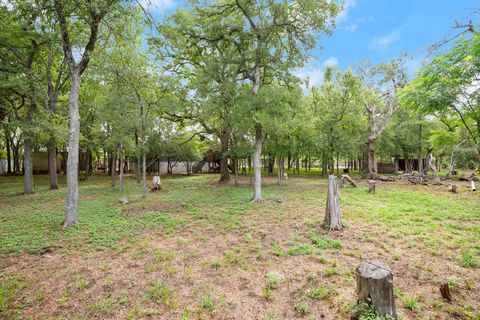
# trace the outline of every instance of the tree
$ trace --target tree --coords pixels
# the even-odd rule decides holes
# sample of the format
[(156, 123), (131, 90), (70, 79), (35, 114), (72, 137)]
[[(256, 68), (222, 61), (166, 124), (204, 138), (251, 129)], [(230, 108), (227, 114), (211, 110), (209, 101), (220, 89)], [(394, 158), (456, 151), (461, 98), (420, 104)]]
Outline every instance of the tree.
[(407, 79), (407, 74), (405, 65), (406, 57), (399, 57), (388, 62), (364, 69), (360, 68), (360, 72), (364, 76), (365, 86), (364, 104), (368, 117), (368, 124), (369, 132), (367, 144), (367, 164), (368, 178), (375, 180), (378, 174), (376, 144), (377, 138), (382, 134), (391, 118), (400, 106), (397, 100), (397, 90), (405, 86)]
[[(78, 0), (67, 1), (54, 0), (55, 11), (58, 21), (62, 39), (63, 52), (70, 72), (69, 82), (69, 135), (67, 169), (67, 195), (63, 226), (66, 227), (78, 223), (77, 213), (78, 199), (78, 174), (79, 152), (80, 128), (79, 99), (79, 92), (82, 75), (87, 68), (99, 37), (100, 24), (104, 19), (107, 14), (114, 10), (118, 0), (90, 1), (87, 2)], [(74, 32), (78, 28), (87, 28), (89, 32), (88, 40), (80, 52), (82, 53), (78, 63), (72, 50), (81, 46)]]
[(477, 159), (477, 163), (480, 164), (480, 87), (479, 83), (480, 65), (480, 33), (476, 33), (469, 39), (463, 38), (457, 41), (452, 49), (438, 56), (424, 65), (414, 80), (409, 83), (402, 92), (402, 102), (407, 106), (422, 113), (439, 117), (443, 122), (452, 120), (461, 124), (468, 134), (468, 138), (474, 143)]
[(254, 175), (254, 192), (252, 201), (258, 201), (262, 200), (261, 189), (261, 157), (264, 138), (263, 126), (258, 117), (262, 107), (258, 97), (262, 86), (271, 82), (274, 78), (280, 83), (290, 82), (292, 70), (302, 66), (306, 60), (306, 51), (314, 46), (319, 33), (324, 32), (329, 33), (334, 25), (334, 19), (340, 11), (340, 6), (333, 2), (325, 0), (304, 0), (292, 1), (284, 0), (275, 2), (267, 1), (230, 0), (225, 2), (211, 4), (204, 8), (196, 8), (200, 15), (222, 17), (228, 17), (224, 19), (218, 18), (220, 26), (216, 29), (218, 33), (218, 41), (227, 41), (234, 44), (238, 53), (236, 61), (232, 61), (239, 69), (241, 75), (251, 83), (252, 102), (251, 107), (254, 130), (254, 153), (253, 157)]

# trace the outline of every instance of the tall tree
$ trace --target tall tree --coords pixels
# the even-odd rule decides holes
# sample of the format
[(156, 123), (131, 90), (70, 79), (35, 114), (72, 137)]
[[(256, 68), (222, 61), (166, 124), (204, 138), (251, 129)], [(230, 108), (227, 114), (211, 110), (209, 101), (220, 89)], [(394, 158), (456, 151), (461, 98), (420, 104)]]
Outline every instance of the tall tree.
[[(78, 188), (79, 139), (80, 135), (79, 91), (82, 75), (87, 68), (99, 37), (99, 32), (100, 26), (106, 15), (114, 10), (118, 0), (88, 1), (74, 0), (70, 1), (54, 0), (55, 11), (59, 24), (62, 40), (63, 50), (70, 74), (69, 95), (69, 135), (67, 169), (67, 195), (63, 226), (66, 227), (78, 223), (77, 213), (78, 199), (79, 195)], [(74, 31), (77, 28), (85, 28), (89, 30), (88, 40), (84, 46), (81, 45), (79, 39), (76, 39)], [(81, 58), (76, 61), (77, 54), (74, 54), (73, 48), (81, 48)]]

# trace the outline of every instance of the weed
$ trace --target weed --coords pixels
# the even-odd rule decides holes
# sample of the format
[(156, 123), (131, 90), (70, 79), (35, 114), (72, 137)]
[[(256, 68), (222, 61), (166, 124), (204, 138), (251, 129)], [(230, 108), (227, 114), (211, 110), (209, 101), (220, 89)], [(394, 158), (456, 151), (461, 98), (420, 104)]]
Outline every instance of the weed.
[(322, 285), (319, 286), (313, 289), (308, 292), (308, 296), (315, 299), (322, 300), (328, 298), (333, 292), (334, 291), (330, 288), (326, 286)]
[(149, 287), (146, 294), (146, 295), (148, 299), (156, 302), (160, 304), (167, 305), (171, 304), (172, 300), (172, 293), (168, 286), (163, 283), (159, 282), (152, 282), (148, 285)]

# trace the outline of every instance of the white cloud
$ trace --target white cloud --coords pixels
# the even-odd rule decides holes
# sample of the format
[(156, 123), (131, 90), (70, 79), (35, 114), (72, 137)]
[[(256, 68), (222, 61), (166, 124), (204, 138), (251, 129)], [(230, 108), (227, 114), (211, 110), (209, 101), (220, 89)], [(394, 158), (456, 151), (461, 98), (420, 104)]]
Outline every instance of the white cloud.
[(339, 13), (336, 20), (337, 24), (340, 24), (348, 19), (348, 13), (350, 9), (356, 5), (356, 0), (345, 0), (342, 12)]
[(331, 57), (327, 59), (323, 64), (324, 67), (334, 67), (338, 65), (338, 59), (335, 57)]
[(145, 8), (147, 8), (150, 10), (157, 10), (162, 11), (173, 8), (177, 5), (176, 4), (173, 0), (140, 0), (137, 2)]
[(387, 48), (392, 44), (398, 40), (399, 40), (401, 33), (401, 28), (398, 28), (383, 36), (379, 37), (374, 37), (374, 38), (370, 43), (370, 47), (374, 49), (378, 49), (382, 50)]
[(351, 24), (353, 25), (345, 26), (344, 29), (348, 32), (355, 32), (357, 28), (357, 25), (355, 24)]
[[(312, 60), (303, 68), (299, 69), (295, 72), (296, 76), (303, 80), (308, 81), (308, 87), (316, 86), (320, 84), (323, 80), (326, 67), (334, 67), (338, 65), (338, 59), (335, 57), (330, 57), (322, 63), (318, 61)], [(309, 91), (306, 86), (303, 87), (305, 93)]]

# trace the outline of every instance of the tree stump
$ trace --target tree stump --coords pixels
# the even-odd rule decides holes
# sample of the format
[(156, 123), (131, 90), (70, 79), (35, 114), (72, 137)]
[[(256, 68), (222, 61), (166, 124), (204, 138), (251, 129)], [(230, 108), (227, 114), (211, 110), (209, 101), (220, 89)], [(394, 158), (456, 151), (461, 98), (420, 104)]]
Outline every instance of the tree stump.
[(341, 230), (343, 229), (341, 221), (340, 197), (335, 175), (329, 175), (328, 190), (324, 222), (324, 227), (332, 231), (337, 230)]
[(342, 187), (345, 187), (348, 181), (354, 188), (356, 188), (358, 187), (358, 185), (349, 175), (345, 174), (343, 175), (342, 176)]
[(450, 185), (448, 188), (448, 192), (457, 193), (457, 189), (458, 189), (457, 185)]
[(476, 191), (476, 187), (475, 182), (472, 178), (471, 183), (471, 187), (472, 191)]
[(376, 181), (374, 180), (368, 180), (368, 193), (375, 193), (376, 183)]
[(386, 264), (379, 261), (373, 261), (368, 263), (361, 263), (356, 269), (358, 304), (361, 305), (368, 304), (373, 306), (376, 312), (380, 315), (389, 316), (397, 320), (397, 315), (393, 291), (393, 275), (389, 266)]
[(154, 176), (153, 179), (153, 183), (151, 188), (149, 189), (152, 191), (157, 191), (161, 190), (161, 181), (160, 176)]
[(440, 286), (440, 292), (441, 294), (444, 299), (450, 302), (452, 301), (452, 299), (449, 288), (448, 281), (443, 281)]

